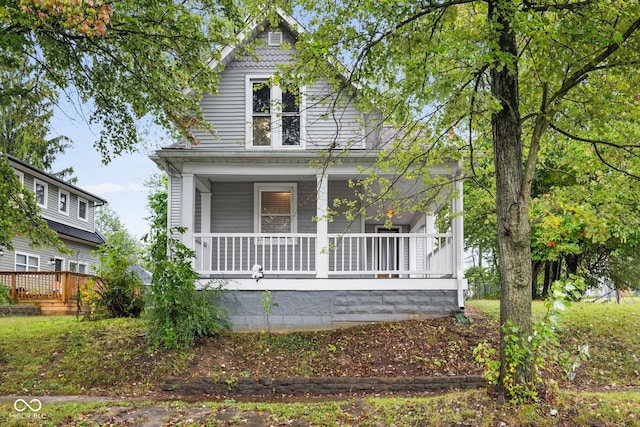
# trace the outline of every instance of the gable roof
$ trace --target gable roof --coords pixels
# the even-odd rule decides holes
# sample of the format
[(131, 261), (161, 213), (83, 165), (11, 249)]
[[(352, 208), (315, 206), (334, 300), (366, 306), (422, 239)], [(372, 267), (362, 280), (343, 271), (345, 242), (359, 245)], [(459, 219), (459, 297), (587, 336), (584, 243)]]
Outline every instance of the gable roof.
[(42, 180), (54, 183), (60, 187), (78, 194), (91, 201), (98, 204), (104, 204), (109, 203), (104, 199), (78, 187), (51, 174), (34, 167), (28, 163), (8, 154), (6, 154), (9, 161), (12, 166), (19, 165), (20, 169), (25, 168), (31, 174)]
[[(234, 54), (238, 48), (255, 40), (260, 33), (262, 26), (266, 26), (269, 22), (268, 17), (261, 18), (263, 19), (255, 18), (248, 19), (245, 28), (238, 35), (238, 43), (235, 45), (226, 45), (221, 51), (220, 60), (212, 62), (212, 68), (217, 68), (220, 64), (225, 65), (232, 61)], [(296, 37), (305, 31), (303, 26), (293, 17), (283, 11), (277, 7), (276, 12), (281, 19), (280, 23)]]

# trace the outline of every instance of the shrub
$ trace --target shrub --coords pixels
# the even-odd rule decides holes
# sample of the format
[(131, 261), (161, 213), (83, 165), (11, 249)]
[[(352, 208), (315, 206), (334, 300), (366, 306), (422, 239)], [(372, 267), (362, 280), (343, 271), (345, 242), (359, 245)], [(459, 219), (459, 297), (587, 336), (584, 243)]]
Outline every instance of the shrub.
[(132, 243), (130, 236), (123, 230), (109, 233), (106, 244), (100, 246), (97, 251), (100, 261), (100, 266), (95, 269), (97, 275), (101, 277), (104, 285), (95, 287), (93, 292), (84, 301), (95, 305), (95, 309), (90, 310), (88, 318), (119, 317), (140, 317), (144, 307), (144, 300), (141, 293), (142, 281), (130, 268), (136, 261), (135, 247)]
[(191, 260), (196, 253), (177, 240), (156, 234), (155, 239), (166, 242), (166, 256), (158, 256), (155, 261), (155, 270), (152, 278), (149, 315), (149, 336), (151, 347), (161, 349), (171, 349), (184, 347), (192, 345), (197, 337), (212, 336), (228, 328), (229, 322), (225, 312), (216, 305), (216, 301), (219, 295), (223, 290), (224, 283), (210, 284), (198, 291), (195, 284), (199, 274), (192, 268)]
[(0, 285), (0, 305), (10, 305), (14, 304), (14, 300), (11, 295), (11, 291), (9, 287), (2, 285)]

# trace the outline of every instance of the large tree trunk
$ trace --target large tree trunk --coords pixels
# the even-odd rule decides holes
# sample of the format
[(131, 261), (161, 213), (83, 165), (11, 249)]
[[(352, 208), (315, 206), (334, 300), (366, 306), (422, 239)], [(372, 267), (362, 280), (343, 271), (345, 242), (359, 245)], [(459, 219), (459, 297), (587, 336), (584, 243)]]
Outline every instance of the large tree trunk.
[[(496, 50), (490, 76), (493, 96), (501, 102), (502, 109), (492, 115), (494, 158), (496, 174), (497, 236), (501, 282), (501, 296), (500, 313), (501, 325), (511, 325), (517, 328), (518, 335), (525, 340), (532, 333), (531, 310), (531, 272), (529, 207), (530, 189), (524, 182), (521, 124), (519, 110), (519, 98), (516, 37), (512, 27), (514, 5), (508, 0), (491, 0), (489, 4), (489, 21), (495, 32)], [(504, 331), (502, 331), (500, 355), (501, 364), (499, 390), (504, 397), (510, 392), (504, 389), (504, 380), (508, 374), (507, 370), (508, 356), (505, 351)], [(522, 384), (527, 382), (531, 372), (531, 366), (517, 366), (514, 379), (515, 384)]]

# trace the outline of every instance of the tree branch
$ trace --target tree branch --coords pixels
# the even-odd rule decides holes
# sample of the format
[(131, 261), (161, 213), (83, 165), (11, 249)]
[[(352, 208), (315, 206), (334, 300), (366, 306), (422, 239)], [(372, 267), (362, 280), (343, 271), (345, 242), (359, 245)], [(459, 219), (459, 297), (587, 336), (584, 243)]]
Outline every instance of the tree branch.
[(588, 143), (592, 145), (599, 160), (608, 167), (627, 176), (640, 181), (640, 176), (631, 173), (612, 164), (605, 159), (604, 158), (598, 147), (603, 145), (623, 150), (635, 157), (640, 157), (639, 155), (633, 152), (632, 148), (640, 149), (640, 144), (619, 144), (609, 141), (592, 139), (579, 137), (559, 128), (553, 124), (549, 124), (550, 127), (557, 132), (567, 137), (576, 141)]
[(584, 80), (589, 73), (602, 67), (601, 63), (615, 53), (640, 27), (640, 17), (637, 18), (627, 29), (623, 34), (621, 42), (614, 42), (605, 47), (603, 51), (592, 60), (576, 71), (564, 82), (562, 86), (549, 100), (549, 106), (567, 94), (568, 91)]

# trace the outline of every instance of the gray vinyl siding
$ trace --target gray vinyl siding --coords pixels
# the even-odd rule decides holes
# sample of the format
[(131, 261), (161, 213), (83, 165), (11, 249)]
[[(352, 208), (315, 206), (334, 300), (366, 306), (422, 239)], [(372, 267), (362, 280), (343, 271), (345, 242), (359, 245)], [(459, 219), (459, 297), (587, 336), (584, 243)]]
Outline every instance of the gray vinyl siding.
[(307, 88), (306, 114), (307, 148), (312, 149), (326, 148), (335, 142), (338, 147), (364, 148), (364, 133), (363, 129), (364, 119), (362, 113), (357, 110), (351, 101), (349, 91), (345, 91), (338, 100), (327, 82), (319, 82)]
[(181, 225), (181, 181), (179, 177), (169, 175), (168, 190), (168, 198), (169, 206), (168, 219), (168, 223), (169, 229), (176, 227)]
[(211, 233), (254, 233), (253, 204), (253, 183), (248, 182), (238, 183), (231, 183), (224, 182), (220, 183), (213, 183), (212, 188), (211, 217)]
[[(222, 150), (236, 150), (245, 147), (246, 111), (246, 76), (271, 75), (277, 71), (278, 65), (290, 63), (295, 50), (266, 45), (265, 32), (260, 36), (265, 45), (256, 47), (252, 55), (240, 55), (227, 64), (222, 73), (217, 93), (204, 95), (201, 105), (204, 118), (214, 126), (214, 133), (198, 131), (194, 134), (200, 143), (192, 148), (201, 149), (214, 148)], [(320, 82), (306, 88), (306, 131), (307, 149), (314, 150), (327, 147), (335, 141), (339, 147), (364, 148), (364, 116), (353, 106), (346, 92), (338, 104), (333, 101), (330, 95), (333, 91), (327, 82)], [(295, 43), (285, 30), (284, 35), (290, 47)]]
[(194, 216), (195, 214), (194, 223), (194, 232), (202, 232), (202, 203), (201, 205), (202, 196), (200, 191), (196, 189), (195, 196), (195, 209)]
[[(254, 183), (250, 182), (233, 183), (227, 182), (220, 182), (212, 184), (212, 208), (211, 229), (212, 233), (254, 233)], [(316, 181), (299, 181), (297, 185), (297, 233), (316, 233), (317, 224), (313, 219), (316, 214)], [(340, 233), (346, 231), (361, 232), (361, 222), (358, 218), (354, 221), (348, 221), (342, 214), (332, 219), (329, 225), (329, 233)], [(329, 202), (331, 206), (335, 198), (348, 198), (353, 197), (353, 190), (349, 188), (347, 181), (329, 181)], [(200, 225), (200, 220), (197, 215), (196, 223)]]
[[(266, 31), (260, 37), (259, 46), (255, 48), (253, 55), (239, 55), (235, 58), (224, 68), (218, 88), (218, 94), (206, 94), (201, 102), (202, 111), (205, 119), (212, 124), (215, 130), (213, 134), (206, 132), (196, 132), (196, 138), (202, 143), (195, 148), (239, 149), (245, 146), (245, 83), (247, 75), (271, 75), (275, 73), (277, 65), (291, 62), (292, 49), (284, 50), (278, 46), (266, 46)], [(291, 47), (293, 43), (291, 35), (284, 31), (284, 39)]]
[(332, 209), (336, 210), (339, 214), (335, 216), (329, 224), (329, 233), (342, 233), (346, 232), (357, 233), (364, 232), (361, 228), (362, 221), (359, 216), (352, 221), (348, 220), (344, 215), (345, 207), (334, 207), (334, 199), (340, 199), (355, 200), (354, 190), (349, 187), (348, 181), (344, 180), (345, 181), (329, 181), (329, 194), (328, 192), (329, 205)]
[(69, 266), (69, 262), (76, 262), (86, 264), (88, 269), (86, 273), (93, 274), (93, 266), (98, 265), (98, 258), (91, 252), (97, 248), (92, 245), (87, 245), (74, 241), (67, 240), (63, 238), (61, 239), (65, 246), (72, 251), (73, 255), (61, 254), (53, 248), (44, 247), (42, 248), (36, 248), (30, 247), (28, 242), (23, 237), (16, 237), (13, 241), (14, 250), (11, 252), (5, 249), (5, 254), (0, 259), (0, 271), (15, 271), (15, 263), (16, 253), (37, 257), (39, 260), (39, 271), (54, 271), (54, 265), (49, 265), (48, 262), (51, 258), (58, 258), (64, 260), (63, 270), (68, 270)]
[[(90, 231), (95, 231), (95, 209), (94, 202), (71, 191), (62, 189), (69, 194), (68, 207), (68, 215), (59, 212), (58, 208), (60, 187), (43, 179), (37, 178), (24, 171), (20, 171), (24, 174), (24, 184), (27, 189), (33, 192), (35, 179), (47, 185), (47, 204), (46, 208), (41, 208), (42, 216), (48, 219), (80, 229)], [(83, 199), (87, 204), (87, 221), (78, 218), (78, 202), (79, 198)]]

